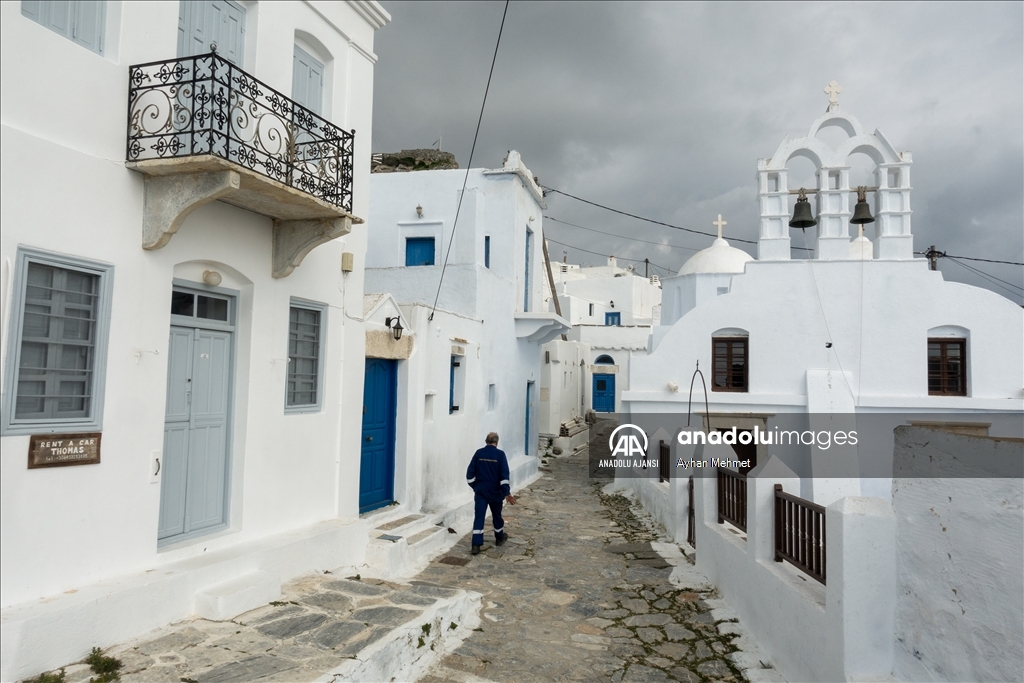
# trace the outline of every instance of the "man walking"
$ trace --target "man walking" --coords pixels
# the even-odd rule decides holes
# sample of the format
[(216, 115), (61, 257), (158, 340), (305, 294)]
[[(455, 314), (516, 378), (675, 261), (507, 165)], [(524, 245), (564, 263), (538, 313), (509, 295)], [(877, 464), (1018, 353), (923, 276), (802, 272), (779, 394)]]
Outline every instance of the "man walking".
[(510, 493), (509, 470), (506, 454), (497, 448), (499, 438), (497, 433), (491, 431), (485, 439), (485, 447), (478, 450), (474, 454), (467, 470), (467, 482), (475, 494), (475, 515), (472, 536), (472, 555), (478, 554), (483, 543), (485, 517), (487, 508), (490, 507), (495, 535), (495, 545), (500, 546), (507, 540), (508, 536), (503, 529), (504, 523), (501, 513), (503, 500), (512, 505), (516, 504), (516, 499)]

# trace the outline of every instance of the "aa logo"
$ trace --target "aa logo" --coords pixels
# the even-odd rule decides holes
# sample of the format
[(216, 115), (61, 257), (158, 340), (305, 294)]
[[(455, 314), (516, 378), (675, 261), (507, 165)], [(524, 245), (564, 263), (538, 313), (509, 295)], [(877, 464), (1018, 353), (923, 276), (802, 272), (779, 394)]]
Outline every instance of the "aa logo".
[(642, 429), (632, 424), (623, 424), (616, 428), (609, 437), (609, 447), (613, 458), (617, 456), (630, 457), (636, 456), (642, 458), (646, 456), (648, 445), (648, 437)]

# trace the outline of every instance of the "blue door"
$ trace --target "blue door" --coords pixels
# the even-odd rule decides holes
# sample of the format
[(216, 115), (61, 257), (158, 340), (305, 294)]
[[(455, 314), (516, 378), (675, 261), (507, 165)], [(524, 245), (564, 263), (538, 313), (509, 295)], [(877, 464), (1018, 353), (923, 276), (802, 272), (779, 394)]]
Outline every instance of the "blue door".
[(592, 404), (594, 412), (615, 412), (615, 374), (598, 374), (594, 373), (593, 378)]
[(394, 499), (394, 465), (397, 369), (396, 361), (367, 358), (365, 368), (361, 451), (359, 512), (363, 513), (390, 504)]

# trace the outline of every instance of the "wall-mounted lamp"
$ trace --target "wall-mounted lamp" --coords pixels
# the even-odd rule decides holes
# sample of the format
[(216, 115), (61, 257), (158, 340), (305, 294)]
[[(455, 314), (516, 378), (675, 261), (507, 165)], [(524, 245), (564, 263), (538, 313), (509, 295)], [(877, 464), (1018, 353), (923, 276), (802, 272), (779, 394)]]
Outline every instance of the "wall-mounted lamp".
[(422, 205), (417, 205), (416, 209), (416, 213), (419, 218), (422, 218), (424, 214)]
[(610, 301), (610, 307), (614, 309), (615, 305), (614, 304), (614, 300)]
[(208, 285), (213, 286), (217, 286), (221, 284), (222, 280), (221, 274), (216, 271), (210, 270), (205, 270), (202, 276), (204, 282)]
[(396, 316), (397, 317), (387, 317), (385, 321), (386, 327), (392, 330), (393, 337), (397, 341), (401, 339), (404, 328), (401, 326), (400, 318)]

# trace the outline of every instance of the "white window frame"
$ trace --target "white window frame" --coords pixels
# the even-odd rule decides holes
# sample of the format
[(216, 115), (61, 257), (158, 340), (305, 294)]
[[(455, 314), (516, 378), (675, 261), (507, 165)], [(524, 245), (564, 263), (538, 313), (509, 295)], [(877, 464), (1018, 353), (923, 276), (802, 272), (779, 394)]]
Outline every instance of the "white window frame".
[[(2, 427), (0, 431), (3, 435), (50, 434), (102, 431), (102, 424), (113, 285), (114, 265), (103, 262), (19, 246), (16, 257), (15, 273), (12, 283), (12, 297), (5, 364), (4, 391), (2, 406)], [(90, 416), (78, 418), (17, 419), (15, 415), (28, 270), (30, 262), (44, 266), (75, 270), (98, 276), (96, 323), (94, 334), (92, 387), (90, 393)]]
[[(325, 376), (328, 311), (328, 305), (324, 303), (293, 297), (289, 301), (287, 324), (288, 330), (288, 337), (285, 351), (289, 361), (286, 368), (285, 381), (284, 410), (285, 414), (305, 414), (322, 412), (325, 392), (324, 381)], [(294, 308), (316, 311), (320, 314), (317, 364), (317, 377), (316, 402), (308, 404), (289, 404), (289, 385), (292, 367), (290, 343), (291, 339), (291, 310)]]

